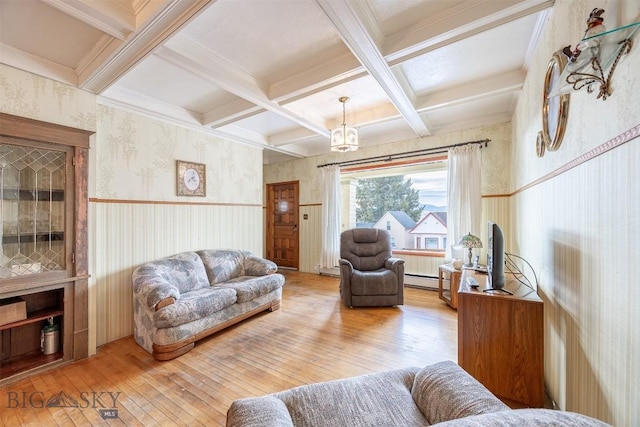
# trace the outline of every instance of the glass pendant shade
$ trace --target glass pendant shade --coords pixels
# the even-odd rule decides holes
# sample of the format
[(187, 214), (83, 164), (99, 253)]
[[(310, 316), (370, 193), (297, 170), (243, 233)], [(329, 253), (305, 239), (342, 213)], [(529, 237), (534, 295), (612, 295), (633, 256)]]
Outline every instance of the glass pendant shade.
[(342, 125), (332, 130), (330, 138), (331, 142), (331, 151), (343, 152), (354, 151), (358, 149), (358, 130), (354, 127), (350, 126), (345, 123), (345, 103), (350, 99), (347, 97), (340, 97), (339, 100), (343, 105), (343, 120)]
[(358, 130), (355, 128), (344, 124), (339, 127), (331, 131), (331, 151), (345, 152), (358, 150)]

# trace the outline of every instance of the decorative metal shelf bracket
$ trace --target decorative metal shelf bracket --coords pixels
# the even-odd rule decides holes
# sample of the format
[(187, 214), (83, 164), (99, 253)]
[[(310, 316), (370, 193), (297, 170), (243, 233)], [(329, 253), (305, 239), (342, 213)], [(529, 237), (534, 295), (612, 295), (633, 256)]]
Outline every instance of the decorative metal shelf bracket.
[(597, 99), (601, 98), (605, 101), (612, 92), (610, 82), (616, 67), (621, 57), (629, 52), (633, 44), (630, 39), (626, 39), (619, 42), (621, 46), (610, 68), (607, 76), (605, 78), (605, 73), (598, 57), (594, 55), (590, 62), (595, 73), (579, 72), (578, 71), (570, 72), (566, 77), (566, 82), (572, 86), (574, 90), (580, 90), (586, 86), (588, 93), (594, 93), (594, 84), (599, 83), (600, 87), (598, 92)]
[(640, 21), (583, 39), (580, 44), (585, 48), (577, 57), (570, 60), (561, 74), (557, 86), (550, 91), (549, 96), (556, 96), (568, 93), (572, 90), (580, 90), (586, 87), (587, 93), (592, 93), (598, 90), (597, 99), (606, 100), (612, 93), (611, 81), (616, 68), (621, 58), (630, 52), (633, 45), (631, 38), (640, 27)]

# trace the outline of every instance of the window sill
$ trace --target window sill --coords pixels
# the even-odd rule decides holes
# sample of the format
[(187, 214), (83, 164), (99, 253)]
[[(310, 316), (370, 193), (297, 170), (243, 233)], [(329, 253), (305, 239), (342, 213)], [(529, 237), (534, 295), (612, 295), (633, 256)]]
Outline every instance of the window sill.
[(445, 254), (443, 251), (416, 250), (392, 250), (392, 254), (396, 255), (403, 255), (420, 256), (431, 257), (444, 258)]

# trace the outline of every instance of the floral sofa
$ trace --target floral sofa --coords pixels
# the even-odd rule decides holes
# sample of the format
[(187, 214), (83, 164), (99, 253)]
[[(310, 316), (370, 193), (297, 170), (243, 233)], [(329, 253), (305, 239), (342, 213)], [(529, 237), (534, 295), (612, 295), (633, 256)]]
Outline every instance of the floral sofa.
[(576, 413), (545, 409), (520, 409), (512, 410), (454, 362), (444, 361), (422, 368), (405, 368), (344, 379), (300, 386), (292, 389), (260, 397), (247, 398), (234, 401), (227, 412), (226, 427), (292, 427), (303, 426), (326, 427), (343, 426), (356, 427), (429, 426), (484, 427), (488, 426), (521, 427), (527, 426), (568, 427), (582, 426), (589, 427), (603, 427), (609, 425), (595, 419)]
[(169, 360), (184, 354), (193, 348), (196, 341), (220, 330), (265, 310), (276, 311), (280, 306), (284, 276), (277, 273), (277, 264), (246, 251), (223, 249), (181, 253), (141, 265), (132, 273), (134, 317), (134, 340), (159, 360)]

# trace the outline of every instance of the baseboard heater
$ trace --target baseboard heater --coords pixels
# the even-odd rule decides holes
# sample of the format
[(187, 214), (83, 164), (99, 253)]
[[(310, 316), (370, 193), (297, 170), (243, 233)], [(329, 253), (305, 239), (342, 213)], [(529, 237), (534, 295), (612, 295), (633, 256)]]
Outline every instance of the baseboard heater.
[[(413, 274), (405, 273), (405, 278), (404, 282), (406, 286), (424, 289), (437, 290), (438, 288), (438, 277), (425, 275)], [(329, 269), (327, 268), (318, 268), (318, 273), (322, 275), (334, 276), (339, 277), (340, 273), (338, 268)]]
[(438, 277), (432, 276), (415, 274), (411, 274), (405, 273), (405, 278), (404, 282), (406, 286), (424, 289), (434, 290), (438, 290)]

